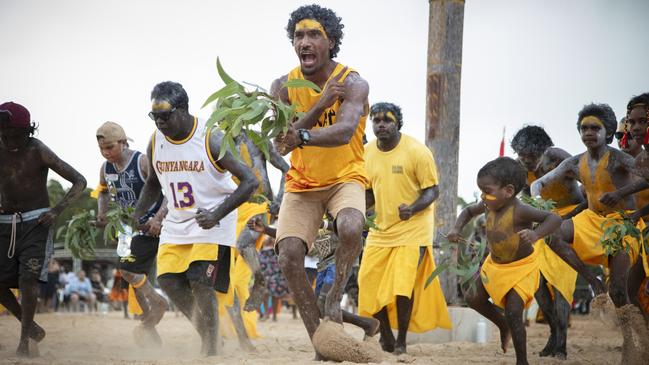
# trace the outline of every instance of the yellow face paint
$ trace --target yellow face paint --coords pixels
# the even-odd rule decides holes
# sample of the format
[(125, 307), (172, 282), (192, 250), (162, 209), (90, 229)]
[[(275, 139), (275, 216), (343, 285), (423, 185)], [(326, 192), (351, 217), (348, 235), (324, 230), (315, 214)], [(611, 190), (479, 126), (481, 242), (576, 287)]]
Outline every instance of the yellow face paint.
[(482, 194), (481, 196), (483, 200), (487, 200), (492, 201), (498, 200), (497, 199), (494, 195), (488, 194)]
[(396, 123), (397, 123), (397, 119), (394, 114), (390, 111), (386, 112), (378, 112), (372, 115), (371, 114), (371, 119), (375, 119), (377, 118), (384, 119), (388, 119), (393, 122)]
[(160, 112), (169, 111), (174, 108), (173, 107), (167, 100), (162, 100), (154, 99), (152, 102), (152, 111), (156, 112)]
[(604, 127), (604, 125), (602, 121), (598, 118), (594, 116), (588, 116), (584, 118), (583, 118), (581, 122), (581, 124), (594, 124)]
[(325, 39), (328, 39), (327, 34), (323, 26), (317, 20), (311, 19), (304, 19), (297, 23), (295, 27), (295, 31), (301, 30), (314, 29), (319, 30), (323, 35)]

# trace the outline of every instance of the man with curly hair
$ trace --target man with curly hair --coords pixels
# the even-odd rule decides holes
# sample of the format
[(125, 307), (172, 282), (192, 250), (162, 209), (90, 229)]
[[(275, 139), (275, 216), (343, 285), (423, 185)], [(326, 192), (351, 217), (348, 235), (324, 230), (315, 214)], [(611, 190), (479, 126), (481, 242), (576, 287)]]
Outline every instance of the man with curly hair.
[[(363, 145), (362, 140), (368, 108), (368, 83), (353, 69), (335, 61), (343, 37), (341, 20), (332, 10), (315, 5), (301, 6), (291, 14), (286, 30), (301, 65), (274, 81), (270, 93), (284, 102), (294, 104), (303, 115), (291, 124), (286, 134), (281, 135), (274, 141), (281, 154), (291, 153), (291, 166), (286, 177), (286, 189), (279, 214), (276, 249), (279, 253), (279, 261), (308, 333), (312, 337), (320, 323), (318, 306), (312, 288), (308, 285), (303, 265), (305, 255), (314, 241), (324, 213), (330, 213), (335, 218), (335, 230), (341, 242), (336, 252), (336, 269), (334, 282), (325, 302), (323, 318), (342, 324), (341, 300), (344, 287), (353, 265), (361, 250), (361, 236), (364, 224), (365, 202), (364, 190), (367, 180), (364, 171)], [(306, 88), (284, 88), (283, 84), (288, 80), (310, 80), (324, 91), (319, 92)]]
[[(576, 284), (577, 272), (558, 256), (544, 241), (540, 240), (534, 244), (540, 256), (541, 278), (541, 284), (535, 296), (545, 318), (551, 329), (550, 337), (544, 349), (540, 352), (540, 356), (554, 356), (562, 358), (567, 357), (566, 350), (568, 320)], [(570, 157), (569, 153), (559, 148), (554, 147), (551, 139), (542, 127), (529, 125), (520, 129), (515, 135), (511, 142), (511, 146), (518, 156), (518, 160), (526, 170), (527, 176), (527, 189), (537, 179), (555, 168), (564, 160)], [(547, 201), (553, 201), (555, 205), (553, 211), (564, 219), (568, 219), (575, 215), (585, 208), (584, 199), (578, 184), (574, 176), (568, 175), (541, 190), (541, 197)]]
[[(612, 142), (617, 125), (617, 120), (612, 109), (607, 104), (588, 104), (579, 112), (577, 125), (582, 141), (587, 148), (585, 152), (566, 159), (558, 167), (532, 183), (531, 190), (533, 196), (538, 196), (543, 189), (568, 176), (573, 176), (581, 182), (586, 192), (588, 208), (571, 218), (563, 221), (561, 228), (551, 238), (549, 243), (553, 250), (589, 282), (597, 295), (607, 292), (605, 285), (589, 271), (585, 264), (602, 265), (610, 269), (609, 294), (614, 304), (619, 310), (619, 316), (624, 317), (628, 311), (622, 308), (629, 304), (629, 292), (637, 292), (639, 284), (634, 288), (628, 288), (629, 269), (636, 261), (641, 252), (640, 242), (630, 236), (625, 236), (621, 243), (626, 248), (608, 252), (600, 242), (604, 234), (603, 224), (622, 221), (619, 211), (631, 211), (635, 209), (635, 204), (632, 194), (649, 186), (645, 181), (637, 181), (632, 174), (635, 170), (635, 161), (633, 157), (607, 145)], [(624, 335), (624, 346), (629, 346), (628, 336)], [(629, 319), (622, 318), (624, 324)]]

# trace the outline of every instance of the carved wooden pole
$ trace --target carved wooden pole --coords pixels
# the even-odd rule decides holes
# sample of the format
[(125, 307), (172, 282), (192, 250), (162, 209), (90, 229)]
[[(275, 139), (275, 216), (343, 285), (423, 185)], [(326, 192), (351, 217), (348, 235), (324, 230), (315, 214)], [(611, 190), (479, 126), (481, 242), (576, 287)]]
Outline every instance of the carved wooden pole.
[[(459, 137), (460, 111), (460, 95), (464, 5), (463, 0), (429, 0), (429, 23), (427, 81), (426, 119), (426, 145), (433, 151), (437, 164), (440, 180), (439, 184), (440, 196), (436, 202), (435, 214), (436, 230), (434, 241), (435, 247), (442, 238), (439, 234), (448, 232), (456, 217), (457, 209)], [(440, 278), (447, 302), (456, 303), (458, 298), (457, 287), (457, 277), (445, 271)], [(437, 251), (439, 256), (446, 256), (451, 253)]]

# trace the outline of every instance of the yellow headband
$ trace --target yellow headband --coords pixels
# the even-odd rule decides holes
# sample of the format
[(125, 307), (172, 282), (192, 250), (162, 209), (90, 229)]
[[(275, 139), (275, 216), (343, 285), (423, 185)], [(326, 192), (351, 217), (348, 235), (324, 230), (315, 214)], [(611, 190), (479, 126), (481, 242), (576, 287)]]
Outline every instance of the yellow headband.
[(328, 39), (327, 34), (324, 28), (321, 24), (321, 23), (316, 20), (312, 19), (303, 19), (297, 23), (295, 27), (295, 31), (309, 29), (316, 29), (320, 31), (323, 35), (325, 39)]
[(152, 110), (156, 110), (158, 111), (165, 110), (169, 110), (173, 109), (173, 106), (166, 100), (160, 100), (154, 99), (154, 100), (152, 104)]
[(584, 118), (583, 118), (581, 122), (581, 124), (588, 122), (595, 124), (597, 124), (603, 127), (604, 127), (604, 125), (602, 121), (598, 118), (594, 116), (588, 116)]
[(396, 116), (390, 111), (386, 111), (388, 112), (380, 112), (376, 113), (371, 116), (372, 118), (373, 119), (377, 117), (385, 117), (391, 120), (392, 122), (397, 123), (398, 123)]

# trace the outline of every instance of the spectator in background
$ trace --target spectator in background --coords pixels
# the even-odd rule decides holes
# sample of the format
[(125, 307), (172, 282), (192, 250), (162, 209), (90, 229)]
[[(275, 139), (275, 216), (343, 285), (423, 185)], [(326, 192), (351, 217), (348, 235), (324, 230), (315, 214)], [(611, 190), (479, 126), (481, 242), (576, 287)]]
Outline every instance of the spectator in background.
[(90, 280), (87, 278), (84, 270), (80, 270), (75, 277), (70, 280), (66, 286), (65, 291), (65, 296), (66, 302), (69, 301), (71, 309), (75, 312), (79, 311), (79, 306), (80, 302), (86, 303), (91, 308), (93, 309), (96, 298), (92, 290), (92, 286)]

